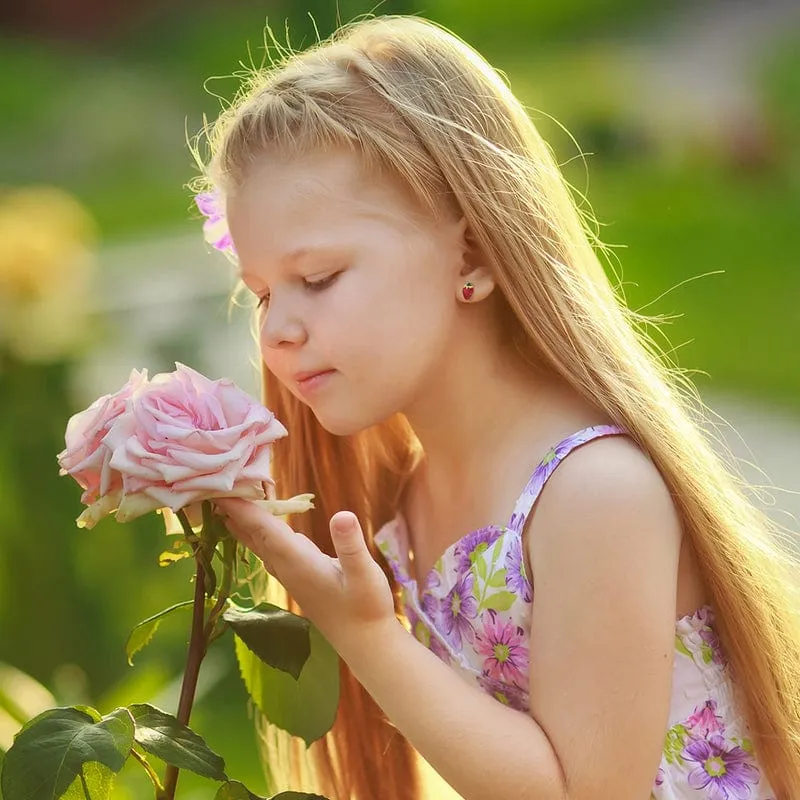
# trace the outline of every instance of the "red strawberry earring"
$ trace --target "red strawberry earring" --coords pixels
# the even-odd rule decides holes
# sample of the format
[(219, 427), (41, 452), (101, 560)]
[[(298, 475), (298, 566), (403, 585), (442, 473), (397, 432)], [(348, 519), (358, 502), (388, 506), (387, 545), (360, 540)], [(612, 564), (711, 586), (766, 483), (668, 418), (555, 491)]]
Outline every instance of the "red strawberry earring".
[(468, 280), (462, 288), (462, 295), (465, 301), (469, 301), (473, 296), (475, 287), (473, 283)]

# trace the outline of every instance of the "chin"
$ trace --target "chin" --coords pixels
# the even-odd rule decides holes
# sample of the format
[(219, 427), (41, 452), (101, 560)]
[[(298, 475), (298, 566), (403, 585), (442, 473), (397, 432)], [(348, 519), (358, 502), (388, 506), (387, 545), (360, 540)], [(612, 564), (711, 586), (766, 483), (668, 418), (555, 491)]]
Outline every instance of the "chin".
[(331, 434), (337, 436), (348, 436), (356, 434), (371, 426), (372, 422), (366, 422), (353, 416), (347, 415), (340, 415), (321, 413), (316, 410), (312, 409), (317, 420), (321, 427)]

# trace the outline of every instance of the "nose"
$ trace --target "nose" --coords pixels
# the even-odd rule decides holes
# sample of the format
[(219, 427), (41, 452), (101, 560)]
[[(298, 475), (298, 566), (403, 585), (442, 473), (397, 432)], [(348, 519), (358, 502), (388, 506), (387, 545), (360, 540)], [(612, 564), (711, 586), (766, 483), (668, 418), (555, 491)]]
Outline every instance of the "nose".
[(301, 318), (291, 309), (287, 303), (282, 303), (274, 296), (270, 298), (268, 306), (261, 312), (260, 329), (260, 340), (262, 348), (277, 349), (304, 343), (307, 338), (306, 328)]

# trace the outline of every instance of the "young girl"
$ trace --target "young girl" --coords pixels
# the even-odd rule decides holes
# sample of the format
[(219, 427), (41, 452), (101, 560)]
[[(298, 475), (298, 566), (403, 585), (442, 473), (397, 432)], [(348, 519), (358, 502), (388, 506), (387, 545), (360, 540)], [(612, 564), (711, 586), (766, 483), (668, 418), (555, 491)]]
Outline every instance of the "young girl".
[(275, 452), (274, 474), (281, 496), (313, 491), (319, 509), (294, 521), (304, 537), (244, 500), (218, 503), (233, 533), (258, 555), (343, 658), (341, 705), (332, 733), (313, 747), (319, 791), (338, 800), (394, 800), (419, 797), (417, 752), (464, 798), (733, 800), (800, 797), (800, 637), (791, 561), (700, 432), (691, 387), (669, 368), (611, 288), (580, 215), (545, 143), (500, 77), (468, 46), (436, 25), (411, 16), (358, 21), (325, 42), (259, 75), (212, 129), (207, 174), (223, 207), (205, 209), (215, 243), (236, 257), (243, 281), (258, 299), (265, 400), (291, 432)]

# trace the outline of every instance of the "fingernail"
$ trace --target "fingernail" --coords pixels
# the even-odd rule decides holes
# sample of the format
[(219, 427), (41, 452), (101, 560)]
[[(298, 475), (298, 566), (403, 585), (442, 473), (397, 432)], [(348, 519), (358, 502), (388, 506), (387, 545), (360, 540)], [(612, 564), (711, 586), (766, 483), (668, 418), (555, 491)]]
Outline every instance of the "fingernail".
[(351, 514), (342, 514), (335, 519), (334, 524), (339, 532), (344, 533), (351, 531), (355, 526), (355, 517)]

